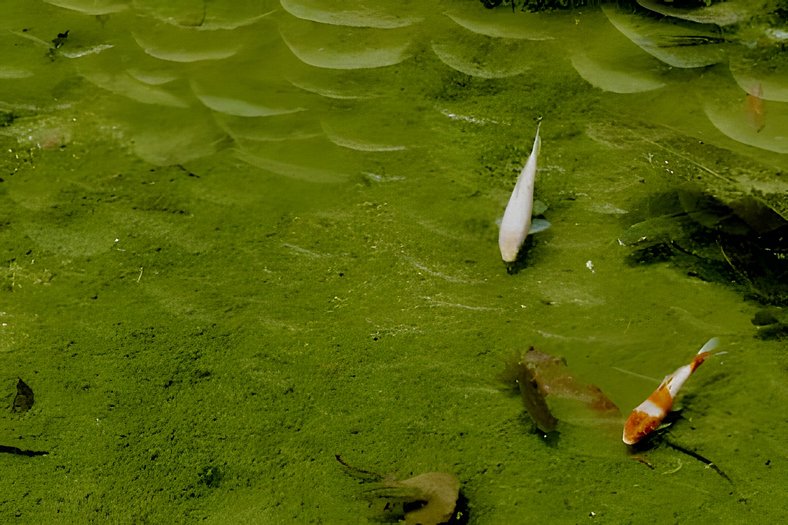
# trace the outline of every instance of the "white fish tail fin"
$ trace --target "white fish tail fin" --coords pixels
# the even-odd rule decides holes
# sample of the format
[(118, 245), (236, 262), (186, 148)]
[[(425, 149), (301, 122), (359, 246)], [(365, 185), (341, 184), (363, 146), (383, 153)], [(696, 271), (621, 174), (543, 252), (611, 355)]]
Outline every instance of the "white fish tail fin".
[(534, 141), (534, 144), (532, 150), (532, 156), (534, 153), (537, 155), (539, 154), (541, 147), (540, 129), (541, 125), (541, 118), (538, 123)]
[(698, 352), (697, 354), (708, 353), (714, 350), (718, 347), (720, 342), (718, 337), (714, 337), (709, 339)]

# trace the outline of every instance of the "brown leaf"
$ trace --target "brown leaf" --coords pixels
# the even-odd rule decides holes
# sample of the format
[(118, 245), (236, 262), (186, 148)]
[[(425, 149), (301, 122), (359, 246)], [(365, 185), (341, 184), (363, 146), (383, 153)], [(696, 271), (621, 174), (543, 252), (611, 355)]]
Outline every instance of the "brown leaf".
[[(388, 486), (412, 489), (412, 502), (421, 504), (405, 511), (405, 525), (437, 525), (447, 523), (452, 519), (459, 495), (460, 483), (456, 477), (448, 473), (436, 472), (429, 472), (401, 481), (389, 482)], [(406, 509), (414, 505), (406, 505)]]

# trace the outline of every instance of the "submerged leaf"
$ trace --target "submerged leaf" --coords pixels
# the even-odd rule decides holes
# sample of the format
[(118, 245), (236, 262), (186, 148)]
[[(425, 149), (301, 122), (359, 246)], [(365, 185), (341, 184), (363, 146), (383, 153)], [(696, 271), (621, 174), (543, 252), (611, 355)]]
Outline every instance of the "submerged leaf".
[(392, 487), (399, 487), (412, 490), (411, 505), (406, 504), (405, 521), (406, 525), (438, 525), (447, 523), (452, 519), (459, 495), (460, 483), (456, 477), (450, 474), (441, 472), (429, 472), (401, 481), (390, 482), (388, 485)]
[(460, 499), (460, 481), (456, 476), (443, 472), (429, 472), (403, 480), (399, 480), (350, 465), (338, 454), (335, 459), (345, 468), (346, 473), (358, 479), (363, 483), (370, 483), (374, 486), (366, 493), (373, 497), (388, 500), (384, 510), (390, 513), (404, 515), (406, 525), (437, 525), (451, 523), (466, 523), (467, 513), (457, 509)]

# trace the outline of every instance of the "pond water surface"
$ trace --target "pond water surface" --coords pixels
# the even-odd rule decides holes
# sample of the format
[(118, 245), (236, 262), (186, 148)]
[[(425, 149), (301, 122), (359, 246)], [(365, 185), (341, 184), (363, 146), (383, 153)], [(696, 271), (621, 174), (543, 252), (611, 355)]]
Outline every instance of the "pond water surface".
[[(448, 472), (460, 479), (467, 523), (777, 523), (786, 517), (786, 443), (785, 264), (788, 75), (774, 18), (737, 19), (735, 27), (664, 18), (656, 30), (642, 11), (590, 8), (534, 14), (469, 1), (405, 2), (251, 1), (7, 0), (0, 26), (0, 251), (0, 400), (0, 446), (0, 517), (2, 522), (235, 523), (366, 523), (380, 519), (386, 503), (338, 462), (400, 480), (426, 472)], [(564, 360), (573, 377), (598, 387), (622, 412), (613, 418), (548, 396), (559, 422), (558, 434), (546, 438), (534, 428), (518, 396), (500, 379), (507, 361), (531, 346)], [(500, 259), (497, 225), (541, 121), (542, 144), (535, 192), (552, 227), (533, 237), (517, 272), (509, 274)], [(667, 432), (639, 451), (621, 443), (623, 420), (657, 385), (715, 335), (722, 346), (689, 380), (677, 402), (681, 414)], [(19, 378), (35, 392), (33, 406), (13, 409)], [(659, 38), (694, 35), (695, 45), (665, 46)]]

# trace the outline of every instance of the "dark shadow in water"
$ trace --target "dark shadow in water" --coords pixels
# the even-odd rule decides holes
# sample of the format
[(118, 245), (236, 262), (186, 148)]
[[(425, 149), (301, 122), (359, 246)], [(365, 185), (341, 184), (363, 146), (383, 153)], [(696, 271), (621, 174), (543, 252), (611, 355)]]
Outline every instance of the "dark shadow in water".
[(516, 261), (509, 263), (504, 263), (508, 274), (515, 275), (525, 268), (537, 266), (540, 259), (539, 246), (544, 240), (548, 239), (550, 234), (548, 232), (540, 233), (533, 235), (528, 235), (519, 252)]
[(786, 333), (786, 316), (783, 310), (788, 303), (788, 221), (754, 197), (745, 197), (728, 207), (710, 195), (688, 187), (677, 191), (651, 196), (635, 208), (645, 211), (631, 214), (619, 242), (633, 249), (626, 258), (631, 266), (660, 263), (669, 263), (692, 277), (733, 287), (748, 299), (769, 307), (768, 312), (753, 319), (761, 337), (783, 337)]

